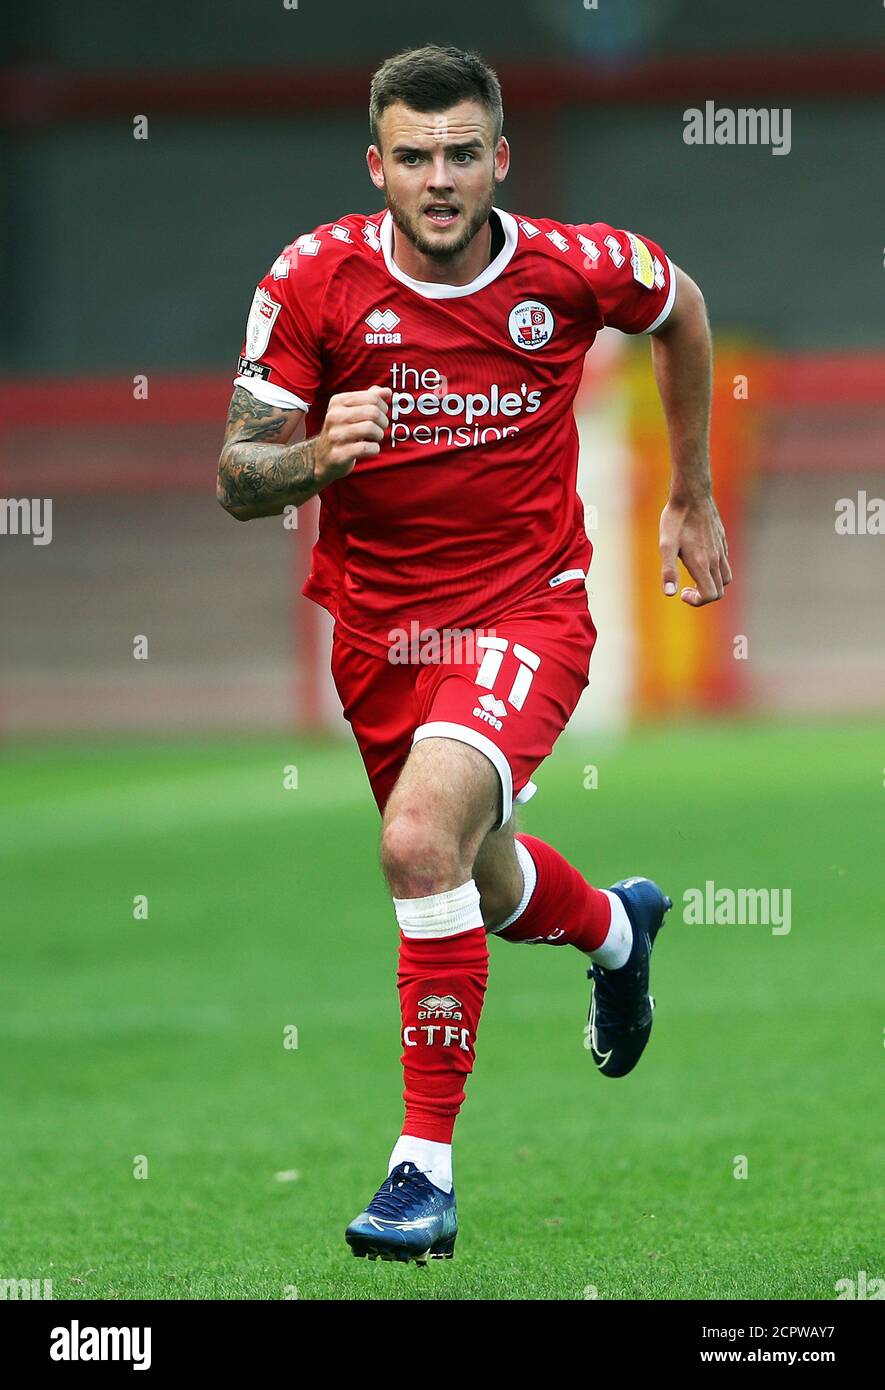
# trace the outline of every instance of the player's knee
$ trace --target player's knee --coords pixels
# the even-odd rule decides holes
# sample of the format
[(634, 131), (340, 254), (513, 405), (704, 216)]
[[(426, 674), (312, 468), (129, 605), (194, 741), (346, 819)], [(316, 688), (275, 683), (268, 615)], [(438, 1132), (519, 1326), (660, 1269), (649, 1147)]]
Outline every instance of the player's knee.
[(429, 817), (416, 812), (403, 811), (386, 822), (382, 833), (381, 854), (382, 866), (395, 897), (419, 897), (446, 891), (465, 881), (461, 848), (455, 835)]

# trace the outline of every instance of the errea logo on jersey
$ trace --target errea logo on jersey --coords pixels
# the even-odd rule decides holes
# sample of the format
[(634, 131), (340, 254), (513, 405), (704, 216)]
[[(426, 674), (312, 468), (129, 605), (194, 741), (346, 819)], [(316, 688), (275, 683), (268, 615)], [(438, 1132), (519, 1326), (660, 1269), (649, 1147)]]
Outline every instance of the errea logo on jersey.
[(365, 321), (373, 331), (365, 334), (365, 343), (401, 344), (402, 340), (401, 333), (391, 331), (400, 323), (399, 317), (387, 307), (383, 311), (375, 308)]

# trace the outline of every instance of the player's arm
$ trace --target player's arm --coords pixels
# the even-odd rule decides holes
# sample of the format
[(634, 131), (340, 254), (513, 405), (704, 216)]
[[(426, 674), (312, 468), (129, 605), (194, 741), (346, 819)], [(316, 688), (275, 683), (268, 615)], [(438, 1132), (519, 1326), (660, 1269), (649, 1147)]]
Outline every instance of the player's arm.
[(391, 389), (378, 387), (331, 396), (321, 432), (310, 439), (305, 438), (305, 413), (297, 409), (283, 409), (263, 403), (242, 386), (236, 386), (231, 400), (219, 463), (216, 494), (219, 502), (230, 514), (241, 521), (281, 514), (288, 505), (299, 506), (331, 482), (350, 473), (359, 459), (378, 455), (387, 425)]
[(675, 595), (679, 581), (677, 559), (681, 559), (694, 581), (694, 587), (682, 588), (681, 598), (688, 604), (699, 607), (721, 598), (732, 578), (724, 529), (713, 498), (709, 453), (709, 435), (712, 382), (712, 343), (704, 298), (695, 281), (676, 267), (677, 286), (673, 309), (660, 327), (651, 333), (653, 368), (667, 423), (671, 458), (670, 496), (660, 519), (660, 547), (664, 593)]

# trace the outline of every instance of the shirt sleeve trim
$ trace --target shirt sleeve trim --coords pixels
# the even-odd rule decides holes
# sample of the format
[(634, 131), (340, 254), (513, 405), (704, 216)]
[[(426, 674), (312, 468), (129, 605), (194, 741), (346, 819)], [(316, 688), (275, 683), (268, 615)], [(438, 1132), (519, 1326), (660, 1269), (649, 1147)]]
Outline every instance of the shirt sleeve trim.
[(646, 335), (658, 329), (667, 319), (674, 305), (676, 292), (676, 278), (675, 269), (669, 257), (665, 256), (669, 270), (670, 284), (668, 295), (663, 308), (659, 314), (649, 326), (640, 332)]
[(311, 409), (310, 404), (292, 392), (262, 379), (243, 376), (236, 376), (234, 384), (246, 390), (256, 399), (272, 407), (282, 409), (298, 409), (307, 412)]

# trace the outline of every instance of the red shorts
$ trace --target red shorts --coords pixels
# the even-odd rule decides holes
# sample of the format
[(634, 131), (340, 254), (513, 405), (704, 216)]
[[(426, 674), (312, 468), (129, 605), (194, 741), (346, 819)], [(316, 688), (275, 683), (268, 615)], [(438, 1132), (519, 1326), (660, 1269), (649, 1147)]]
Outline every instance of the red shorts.
[(583, 582), (573, 591), (546, 595), (487, 628), (447, 635), (444, 629), (435, 640), (415, 631), (391, 648), (391, 659), (365, 654), (336, 634), (333, 642), (332, 673), (346, 719), (351, 723), (379, 809), (383, 809), (414, 742), (434, 735), (459, 740), (485, 753), (498, 772), (502, 791), (498, 829), (511, 818), (513, 804), (527, 801), (536, 789), (530, 778), (567, 724), (586, 685), (596, 631), (589, 613)]

